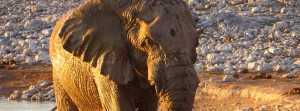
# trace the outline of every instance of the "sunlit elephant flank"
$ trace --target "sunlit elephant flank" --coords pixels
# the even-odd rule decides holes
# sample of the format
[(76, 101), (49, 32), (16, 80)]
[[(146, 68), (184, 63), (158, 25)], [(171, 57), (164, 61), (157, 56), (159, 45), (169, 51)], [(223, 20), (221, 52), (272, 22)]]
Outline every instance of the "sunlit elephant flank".
[(68, 13), (58, 21), (51, 36), (50, 49), (50, 54), (53, 67), (53, 77), (56, 94), (57, 104), (58, 111), (95, 111), (99, 110), (114, 111), (132, 111), (136, 110), (143, 111), (153, 111), (158, 110), (158, 105), (162, 111), (191, 111), (193, 104), (198, 81), (193, 65), (196, 60), (196, 49), (198, 39), (195, 24), (185, 2), (181, 0), (91, 0)]

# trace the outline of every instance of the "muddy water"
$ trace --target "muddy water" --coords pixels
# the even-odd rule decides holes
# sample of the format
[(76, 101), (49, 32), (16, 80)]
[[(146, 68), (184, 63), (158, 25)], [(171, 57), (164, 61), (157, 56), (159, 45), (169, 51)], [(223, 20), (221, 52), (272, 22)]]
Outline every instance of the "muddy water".
[(0, 99), (0, 111), (50, 111), (53, 107), (54, 109), (55, 103), (56, 102), (50, 101), (41, 101), (43, 102), (30, 101), (22, 100), (24, 101), (9, 100), (1, 98)]

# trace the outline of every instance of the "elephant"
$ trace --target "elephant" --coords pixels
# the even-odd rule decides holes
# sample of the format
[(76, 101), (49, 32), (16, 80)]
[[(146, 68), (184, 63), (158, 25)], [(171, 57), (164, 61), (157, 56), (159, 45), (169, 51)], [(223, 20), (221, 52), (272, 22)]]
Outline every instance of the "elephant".
[(49, 51), (53, 69), (53, 78), (57, 108), (60, 111), (106, 111), (153, 111), (157, 110), (168, 111), (192, 111), (196, 91), (199, 81), (195, 70), (193, 66), (197, 59), (196, 48), (198, 45), (198, 37), (195, 22), (187, 5), (183, 0), (89, 0), (64, 15), (56, 24), (50, 38), (50, 46)]

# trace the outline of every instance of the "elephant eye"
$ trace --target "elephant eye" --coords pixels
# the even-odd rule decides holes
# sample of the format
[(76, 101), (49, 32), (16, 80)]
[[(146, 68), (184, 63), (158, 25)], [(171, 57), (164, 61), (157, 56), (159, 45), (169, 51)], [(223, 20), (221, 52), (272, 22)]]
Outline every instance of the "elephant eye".
[(153, 45), (153, 41), (151, 39), (147, 39), (146, 43), (151, 46)]
[(171, 27), (170, 33), (173, 38), (176, 34), (175, 30), (172, 28)]
[(142, 47), (149, 47), (149, 48), (153, 46), (154, 43), (152, 39), (151, 41), (151, 38), (147, 37), (146, 38), (141, 44)]
[(144, 40), (141, 44), (142, 47), (145, 47), (146, 43), (146, 40)]

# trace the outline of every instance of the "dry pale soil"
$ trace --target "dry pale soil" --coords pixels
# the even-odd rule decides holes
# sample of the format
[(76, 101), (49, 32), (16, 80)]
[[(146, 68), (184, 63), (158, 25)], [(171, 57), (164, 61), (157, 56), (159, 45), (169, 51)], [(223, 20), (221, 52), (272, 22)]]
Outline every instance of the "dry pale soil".
[[(259, 78), (254, 80), (247, 77), (251, 76), (256, 75), (256, 72), (251, 72), (239, 75), (239, 79), (234, 82), (223, 82), (222, 79), (225, 76), (220, 73), (216, 72), (217, 73), (199, 73), (198, 76), (201, 82), (200, 81), (199, 87), (196, 94), (194, 106), (194, 111), (232, 111), (236, 110), (241, 111), (271, 111), (275, 110), (282, 111), (295, 111), (300, 110), (300, 94), (300, 90), (294, 90), (294, 92), (290, 89), (296, 88), (300, 88), (300, 78), (287, 79), (281, 78), (282, 73), (269, 73), (273, 77), (270, 79), (261, 79)], [(48, 65), (40, 64), (35, 65), (19, 65), (12, 67), (0, 67), (0, 96), (5, 97), (9, 96), (14, 90), (26, 90), (31, 85), (35, 85), (38, 80), (43, 80), (52, 81), (52, 67)], [(296, 74), (296, 76), (300, 76), (300, 74)]]

